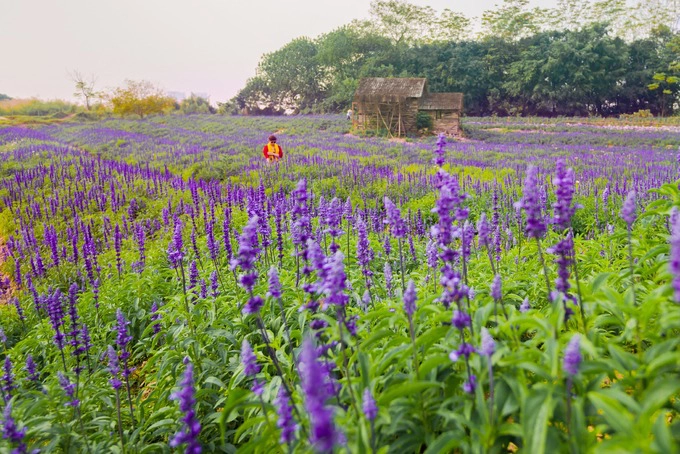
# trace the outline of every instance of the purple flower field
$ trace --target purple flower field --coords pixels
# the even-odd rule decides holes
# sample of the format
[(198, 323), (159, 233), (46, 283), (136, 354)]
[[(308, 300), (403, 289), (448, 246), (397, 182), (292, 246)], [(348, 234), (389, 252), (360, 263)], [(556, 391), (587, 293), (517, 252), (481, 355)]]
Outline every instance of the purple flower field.
[[(182, 116), (0, 128), (0, 452), (501, 452), (674, 452), (680, 441), (680, 239), (680, 128), (670, 122), (651, 126), (599, 121), (464, 118), (465, 138), (456, 140), (433, 137), (398, 140), (350, 135), (348, 122), (341, 116), (260, 117)], [(281, 163), (264, 162), (260, 149), (273, 132), (286, 153)]]

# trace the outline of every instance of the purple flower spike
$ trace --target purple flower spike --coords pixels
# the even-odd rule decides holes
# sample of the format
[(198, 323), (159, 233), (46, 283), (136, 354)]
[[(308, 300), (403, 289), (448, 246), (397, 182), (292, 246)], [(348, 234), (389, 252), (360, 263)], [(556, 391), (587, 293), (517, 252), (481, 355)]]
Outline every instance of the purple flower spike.
[(555, 188), (556, 201), (553, 205), (554, 214), (552, 222), (558, 230), (568, 229), (571, 224), (571, 219), (577, 207), (572, 206), (572, 201), (574, 193), (574, 173), (571, 168), (565, 169), (565, 164), (563, 159), (558, 159), (556, 166), (556, 174), (553, 180), (553, 184)]
[(525, 298), (521, 305), (519, 309), (521, 313), (525, 313), (529, 311), (531, 308), (531, 306), (528, 298)]
[(471, 316), (466, 313), (462, 311), (455, 309), (452, 320), (452, 325), (456, 328), (460, 330), (471, 326)]
[(256, 357), (248, 341), (244, 339), (242, 343), (241, 356), (241, 362), (243, 366), (244, 372), (247, 376), (254, 376), (260, 372), (260, 367), (257, 363)]
[(460, 357), (464, 357), (469, 358), (471, 354), (475, 352), (474, 346), (469, 343), (463, 342), (457, 350), (452, 351), (449, 355), (450, 361), (456, 362)]
[(406, 225), (402, 218), (399, 210), (393, 202), (387, 197), (384, 198), (384, 203), (386, 211), (386, 218), (385, 223), (390, 225), (391, 230), (392, 234), (395, 238), (404, 238), (407, 232)]
[(409, 282), (403, 296), (404, 310), (410, 319), (413, 315), (416, 309), (416, 304), (417, 296), (413, 280), (409, 280)]
[(624, 202), (620, 213), (621, 217), (627, 224), (629, 228), (631, 227), (634, 222), (636, 218), (636, 194), (634, 190), (631, 190), (628, 194)]
[(65, 404), (68, 406), (77, 407), (81, 401), (75, 398), (75, 394), (76, 390), (75, 384), (71, 383), (68, 378), (59, 371), (58, 374), (58, 380), (60, 385), (69, 399), (71, 399)]
[(2, 385), (1, 389), (3, 392), (4, 400), (9, 401), (11, 396), (11, 392), (17, 387), (14, 384), (14, 375), (12, 369), (12, 363), (8, 354), (5, 358), (4, 363), (2, 381)]
[(582, 361), (582, 358), (580, 350), (580, 336), (576, 334), (572, 336), (565, 350), (564, 359), (564, 369), (570, 376), (574, 376), (578, 373), (579, 367)]
[(170, 447), (175, 448), (186, 443), (186, 448), (184, 452), (187, 454), (200, 454), (202, 449), (198, 439), (201, 429), (200, 422), (196, 416), (195, 405), (193, 369), (193, 365), (185, 358), (186, 369), (179, 385), (179, 389), (171, 395), (171, 399), (179, 402), (180, 411), (184, 414), (181, 420), (184, 424), (182, 430), (176, 434), (169, 442)]
[(393, 278), (391, 266), (387, 260), (384, 265), (384, 270), (383, 272), (385, 281), (385, 285), (386, 291), (388, 296), (392, 297), (392, 278)]
[(280, 444), (288, 444), (295, 440), (295, 433), (297, 426), (293, 418), (293, 411), (288, 394), (283, 386), (280, 386), (275, 402), (278, 417), (277, 426), (281, 431)]
[(437, 166), (442, 167), (445, 161), (445, 151), (446, 139), (443, 133), (439, 135), (436, 144), (437, 148), (435, 150), (435, 157), (434, 162)]
[(468, 394), (472, 394), (474, 393), (476, 388), (477, 382), (476, 376), (473, 374), (471, 374), (468, 379), (464, 382), (463, 387), (464, 392)]
[(119, 390), (123, 384), (119, 378), (120, 374), (120, 369), (119, 364), (118, 357), (114, 348), (110, 344), (107, 349), (108, 363), (108, 369), (112, 376), (112, 378), (109, 382), (114, 390)]
[(244, 315), (255, 314), (259, 312), (265, 301), (259, 295), (255, 295), (249, 299), (243, 307), (242, 312)]
[(328, 373), (328, 369), (317, 361), (317, 352), (310, 338), (306, 338), (303, 343), (300, 358), (301, 365), (300, 372), (305, 401), (305, 407), (309, 415), (310, 423), (310, 441), (317, 452), (331, 452), (334, 446), (339, 440), (340, 436), (335, 427), (333, 419), (333, 410), (325, 404), (329, 397), (329, 387), (324, 385), (331, 382)]
[(182, 226), (181, 222), (177, 220), (174, 233), (173, 238), (168, 247), (168, 258), (172, 267), (177, 269), (181, 264), (184, 257), (183, 247)]
[(368, 421), (374, 421), (377, 416), (378, 412), (378, 408), (374, 398), (369, 388), (364, 389), (363, 397), (362, 410)]
[(269, 282), (268, 296), (275, 298), (281, 298), (282, 294), (281, 285), (279, 278), (277, 267), (273, 266), (270, 269), (268, 274)]
[(525, 230), (528, 237), (535, 238), (541, 238), (544, 234), (546, 230), (545, 220), (542, 213), (540, 195), (541, 192), (538, 185), (538, 169), (534, 166), (529, 166), (524, 184), (523, 192), (523, 196), (520, 202), (518, 202), (518, 206), (525, 210), (526, 214), (526, 223)]
[(40, 375), (37, 370), (36, 365), (33, 358), (31, 354), (29, 354), (26, 361), (26, 365), (25, 370), (27, 373), (27, 378), (32, 381), (39, 382), (40, 380)]
[(676, 303), (680, 303), (680, 217), (677, 208), (673, 208), (671, 216), (670, 258), (669, 259), (669, 270), (672, 276), (672, 284), (674, 292), (674, 299)]
[(0, 423), (2, 438), (17, 446), (11, 453), (22, 454), (27, 452), (27, 448), (23, 440), (26, 434), (27, 430), (26, 428), (19, 429), (11, 415), (11, 403), (7, 402), (4, 409), (2, 419), (0, 419)]
[(491, 288), (491, 295), (494, 300), (500, 301), (502, 298), (502, 287), (501, 289), (502, 281), (500, 275), (497, 274), (494, 278)]
[(481, 346), (479, 350), (479, 353), (484, 356), (491, 357), (495, 351), (495, 346), (496, 348), (495, 342), (493, 338), (484, 326), (481, 331)]

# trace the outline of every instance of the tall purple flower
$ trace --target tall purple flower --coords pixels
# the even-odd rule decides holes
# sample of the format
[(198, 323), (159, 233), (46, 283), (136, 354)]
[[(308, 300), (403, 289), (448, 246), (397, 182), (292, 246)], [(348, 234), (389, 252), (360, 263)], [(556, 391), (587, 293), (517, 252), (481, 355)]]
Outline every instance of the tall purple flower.
[(14, 296), (11, 300), (12, 303), (15, 307), (18, 316), (20, 321), (25, 322), (25, 317), (24, 312), (21, 306), (19, 299), (15, 297)]
[(181, 264), (184, 257), (183, 247), (182, 226), (181, 220), (177, 219), (176, 221), (174, 233), (173, 238), (169, 244), (168, 249), (168, 258), (173, 269), (174, 268), (178, 268)]
[(435, 156), (434, 162), (437, 166), (441, 167), (444, 165), (446, 152), (445, 151), (446, 139), (443, 133), (439, 135), (436, 143)]
[(404, 238), (407, 232), (406, 225), (404, 221), (401, 217), (401, 213), (394, 203), (387, 197), (385, 197), (384, 201), (386, 212), (386, 218), (385, 223), (389, 224), (391, 231), (392, 235), (396, 238)]
[(124, 367), (122, 375), (125, 379), (129, 391), (129, 385), (128, 378), (134, 370), (128, 367), (128, 360), (130, 356), (128, 345), (133, 339), (129, 334), (128, 329), (128, 325), (131, 323), (125, 317), (121, 310), (117, 309), (117, 323), (116, 330), (117, 334), (116, 343), (119, 348), (119, 358), (123, 363)]
[(378, 408), (369, 387), (366, 387), (363, 394), (362, 405), (362, 409), (365, 416), (368, 421), (374, 421), (378, 413)]
[(344, 270), (344, 255), (339, 250), (326, 259), (324, 266), (323, 281), (319, 290), (326, 294), (326, 304), (338, 306), (345, 306), (350, 298), (345, 294), (347, 277)]
[(554, 246), (548, 249), (548, 252), (557, 255), (555, 262), (558, 266), (557, 280), (555, 280), (556, 290), (562, 293), (565, 297), (569, 297), (568, 291), (571, 288), (568, 280), (570, 276), (570, 267), (572, 263), (573, 240), (570, 233), (568, 235)]
[(78, 322), (79, 318), (77, 311), (77, 298), (78, 286), (76, 283), (72, 283), (69, 289), (68, 299), (69, 301), (69, 315), (71, 323), (71, 331), (67, 334), (70, 338), (70, 344), (74, 350), (74, 354), (77, 355), (82, 352), (79, 348), (80, 342), (80, 330)]
[(186, 357), (185, 359), (186, 369), (179, 385), (179, 389), (171, 394), (171, 399), (179, 402), (180, 411), (185, 415), (181, 419), (183, 426), (181, 430), (171, 439), (169, 444), (171, 448), (176, 448), (182, 444), (186, 444), (185, 454), (200, 454), (202, 450), (200, 443), (198, 439), (201, 430), (201, 426), (196, 414), (195, 408), (196, 404), (194, 393), (194, 387), (193, 366)]
[(260, 367), (257, 363), (256, 357), (248, 341), (245, 338), (242, 343), (241, 354), (241, 362), (243, 366), (245, 374), (250, 377), (254, 376), (260, 372)]
[(198, 282), (199, 276), (197, 265), (195, 260), (190, 261), (189, 270), (189, 285), (188, 287), (189, 291), (190, 291), (195, 288)]
[(565, 371), (571, 376), (577, 375), (582, 359), (580, 348), (580, 337), (578, 334), (574, 334), (570, 340), (565, 350), (563, 367)]
[(62, 295), (60, 290), (56, 289), (54, 293), (48, 296), (47, 307), (48, 314), (52, 327), (55, 332), (54, 341), (59, 350), (63, 350), (65, 345), (64, 340), (65, 337), (62, 331), (62, 328), (64, 324), (64, 313), (62, 303)]
[(161, 330), (162, 327), (160, 323), (156, 323), (161, 319), (162, 315), (159, 311), (158, 305), (155, 301), (151, 307), (150, 311), (151, 315), (150, 320), (153, 322), (157, 322), (153, 324), (153, 330), (154, 334), (158, 334)]
[(384, 271), (383, 271), (385, 282), (385, 287), (387, 295), (390, 296), (392, 295), (392, 270), (390, 265), (388, 261), (386, 261), (384, 265)]
[(252, 292), (257, 276), (257, 272), (253, 271), (255, 267), (255, 263), (259, 252), (257, 232), (258, 224), (258, 216), (253, 216), (248, 221), (239, 238), (239, 250), (237, 255), (231, 260), (230, 267), (234, 271), (238, 266), (245, 272), (240, 277), (240, 283), (248, 292)]
[(481, 331), (481, 346), (478, 353), (484, 356), (491, 357), (495, 351), (496, 346), (493, 338), (484, 326)]
[(556, 167), (556, 173), (553, 182), (555, 189), (556, 201), (553, 205), (554, 212), (552, 222), (558, 230), (564, 230), (570, 227), (571, 223), (571, 219), (577, 207), (572, 206), (572, 201), (574, 193), (574, 173), (571, 168), (565, 169), (565, 165), (564, 160), (560, 158), (557, 162)]
[(109, 382), (114, 390), (118, 390), (122, 387), (122, 383), (120, 379), (120, 370), (118, 357), (114, 348), (110, 344), (107, 349), (108, 363), (108, 369), (112, 377)]
[(216, 261), (219, 253), (219, 248), (218, 244), (215, 240), (214, 231), (214, 221), (210, 220), (206, 225), (207, 246), (211, 260)]
[(69, 379), (60, 371), (56, 374), (58, 374), (58, 379), (59, 383), (66, 395), (70, 400), (65, 404), (68, 406), (77, 407), (80, 402), (76, 397), (76, 387), (74, 383), (71, 383)]
[(293, 223), (291, 229), (292, 243), (301, 249), (298, 252), (304, 256), (304, 251), (307, 244), (307, 240), (311, 237), (311, 223), (308, 205), (307, 183), (305, 179), (301, 179), (297, 184), (296, 188), (291, 194), (294, 204), (291, 212)]
[(268, 292), (268, 296), (271, 296), (273, 298), (281, 298), (282, 294), (282, 289), (281, 284), (279, 278), (278, 271), (276, 267), (272, 265), (269, 271), (268, 276), (268, 285), (269, 283)]
[(25, 371), (27, 372), (27, 378), (32, 381), (36, 382), (40, 382), (40, 375), (38, 371), (37, 372), (37, 367), (31, 354), (27, 355)]
[(676, 208), (674, 208), (671, 217), (670, 255), (669, 260), (669, 270), (672, 276), (672, 285), (674, 293), (674, 299), (676, 303), (680, 303), (680, 217)]
[(634, 190), (631, 190), (628, 194), (624, 202), (620, 213), (621, 217), (627, 224), (629, 228), (631, 227), (634, 222), (636, 218), (636, 194)]
[(357, 239), (357, 260), (361, 267), (366, 283), (367, 288), (372, 287), (372, 282), (371, 277), (373, 273), (370, 268), (370, 263), (374, 256), (374, 253), (370, 245), (370, 242), (368, 238), (367, 227), (361, 216), (356, 219)]
[(121, 258), (122, 240), (122, 235), (119, 224), (116, 224), (114, 232), (114, 246), (116, 257), (116, 261), (117, 271), (120, 278), (122, 271), (122, 262)]
[(2, 383), (1, 390), (3, 391), (4, 401), (6, 402), (10, 401), (11, 393), (17, 387), (14, 383), (14, 375), (12, 369), (12, 363), (10, 359), (9, 355), (6, 355), (4, 362), (3, 370)]
[(527, 173), (524, 183), (522, 200), (518, 204), (526, 213), (526, 222), (525, 231), (528, 236), (534, 238), (541, 238), (544, 234), (546, 230), (545, 220), (542, 213), (540, 195), (540, 191), (538, 183), (538, 169), (534, 166), (528, 166)]
[(210, 280), (211, 294), (213, 298), (215, 298), (220, 295), (219, 294), (219, 278), (217, 272), (213, 270), (210, 276)]
[(502, 298), (502, 288), (501, 290), (502, 281), (500, 275), (497, 274), (494, 278), (491, 288), (491, 295), (494, 300), (500, 301)]
[(486, 213), (482, 213), (477, 223), (478, 237), (478, 243), (480, 247), (488, 247), (489, 245), (490, 227), (487, 218)]
[(300, 372), (302, 387), (305, 398), (305, 407), (309, 415), (310, 423), (310, 441), (317, 452), (331, 452), (334, 446), (339, 441), (339, 434), (334, 424), (333, 417), (333, 410), (325, 402), (330, 398), (326, 384), (330, 382), (327, 369), (320, 364), (317, 359), (317, 352), (310, 338), (306, 338), (303, 342), (300, 358), (301, 363)]
[(403, 296), (404, 310), (410, 319), (413, 315), (416, 309), (416, 301), (417, 297), (415, 287), (413, 280), (409, 280), (406, 290)]
[(282, 444), (288, 444), (295, 440), (295, 433), (297, 426), (293, 418), (293, 412), (289, 397), (284, 387), (280, 386), (275, 402), (276, 409), (278, 417), (277, 426), (281, 431), (280, 442)]
[(12, 450), (12, 454), (23, 454), (27, 452), (27, 448), (24, 442), (24, 438), (28, 429), (26, 428), (19, 429), (11, 414), (12, 410), (11, 403), (7, 402), (3, 411), (3, 416), (0, 421), (2, 437), (3, 439), (8, 440), (9, 443), (18, 446)]
[(531, 308), (531, 306), (528, 298), (525, 298), (521, 304), (519, 309), (521, 313), (525, 313), (528, 312)]

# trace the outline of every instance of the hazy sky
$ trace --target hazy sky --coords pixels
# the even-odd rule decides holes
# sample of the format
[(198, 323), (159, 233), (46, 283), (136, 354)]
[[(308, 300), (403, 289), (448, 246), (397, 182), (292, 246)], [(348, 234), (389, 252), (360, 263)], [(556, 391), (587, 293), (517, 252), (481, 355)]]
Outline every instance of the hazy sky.
[[(123, 84), (125, 79), (149, 80), (169, 91), (208, 93), (213, 102), (229, 99), (243, 86), (247, 78), (252, 76), (262, 53), (274, 51), (297, 36), (315, 37), (356, 19), (368, 18), (370, 0), (51, 0), (0, 0), (0, 92), (13, 97), (30, 97), (72, 99), (73, 87), (67, 73), (75, 69), (86, 75), (97, 75), (97, 89), (109, 89)], [(448, 8), (474, 18), (502, 0), (410, 0), (415, 4), (432, 7), (438, 11)], [(557, 0), (532, 0), (535, 6), (554, 6)]]

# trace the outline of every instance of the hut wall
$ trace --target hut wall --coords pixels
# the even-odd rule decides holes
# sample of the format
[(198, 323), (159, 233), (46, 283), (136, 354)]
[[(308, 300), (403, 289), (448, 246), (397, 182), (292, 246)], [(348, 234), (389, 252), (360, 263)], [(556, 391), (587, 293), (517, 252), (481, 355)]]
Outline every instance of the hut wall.
[(405, 130), (401, 133), (415, 133), (417, 130), (417, 116), (419, 105), (419, 100), (416, 98), (408, 98), (404, 104), (402, 112), (402, 123)]
[(435, 112), (431, 112), (433, 119), (433, 132), (438, 133), (443, 133), (448, 136), (460, 135), (460, 117), (458, 112), (448, 111), (437, 111)]

